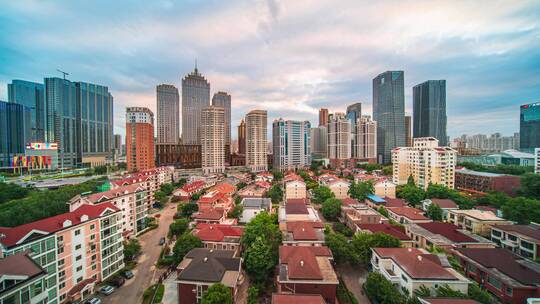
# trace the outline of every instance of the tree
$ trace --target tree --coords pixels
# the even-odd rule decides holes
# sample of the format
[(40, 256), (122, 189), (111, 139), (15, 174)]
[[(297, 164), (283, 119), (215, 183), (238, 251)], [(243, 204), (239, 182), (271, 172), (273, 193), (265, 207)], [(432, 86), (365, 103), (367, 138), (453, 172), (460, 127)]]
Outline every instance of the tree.
[(475, 282), (469, 284), (468, 291), (468, 297), (471, 299), (475, 300), (480, 303), (485, 304), (490, 304), (494, 303), (494, 301), (490, 293), (483, 289)]
[(427, 210), (426, 215), (430, 218), (435, 221), (442, 221), (443, 219), (443, 211), (441, 207), (434, 203), (432, 203), (428, 206)]
[(260, 236), (256, 238), (254, 243), (249, 246), (246, 250), (245, 255), (245, 267), (247, 272), (250, 276), (255, 282), (260, 283), (267, 281), (269, 277), (272, 277), (273, 270), (275, 266), (273, 254), (271, 246)]
[(363, 202), (367, 197), (369, 195), (375, 193), (373, 181), (372, 180), (368, 180), (366, 181), (362, 181), (358, 183), (354, 182), (352, 182), (348, 192), (351, 198), (357, 199), (359, 202)]
[(370, 272), (367, 277), (366, 281), (364, 284), (365, 291), (370, 300), (375, 301), (382, 304), (404, 304), (406, 300), (404, 296), (396, 289), (396, 287), (381, 274), (377, 272)]
[(18, 199), (26, 197), (29, 193), (30, 192), (29, 188), (25, 188), (13, 183), (6, 183), (0, 182), (0, 204), (7, 202), (14, 199)]
[(325, 237), (325, 243), (332, 252), (333, 257), (336, 263), (340, 264), (345, 263), (355, 264), (358, 263), (358, 256), (355, 252), (353, 247), (346, 237), (344, 235), (330, 231)]
[(333, 198), (329, 198), (323, 203), (321, 211), (326, 220), (333, 221), (337, 221), (338, 218), (341, 212), (341, 206), (342, 204), (340, 200), (338, 199)]
[(523, 195), (530, 198), (539, 198), (540, 196), (540, 175), (529, 173), (530, 174), (525, 174), (521, 179), (521, 191), (522, 195)]
[(242, 214), (243, 210), (243, 206), (241, 205), (235, 205), (235, 206), (227, 215), (228, 218), (234, 218), (238, 219)]
[(247, 184), (243, 182), (238, 183), (237, 186), (236, 184), (237, 190), (241, 190), (243, 188), (247, 186)]
[(426, 193), (426, 197), (429, 198), (433, 198), (446, 199), (451, 197), (451, 189), (450, 189), (443, 185), (435, 184), (429, 184)]
[(342, 234), (347, 237), (352, 237), (354, 233), (353, 232), (351, 229), (342, 223), (340, 222), (336, 222), (333, 226), (334, 231), (335, 231), (338, 233)]
[(192, 214), (198, 211), (198, 205), (195, 203), (189, 202), (191, 203), (187, 203), (180, 206), (182, 216), (187, 217), (191, 217)]
[(93, 168), (93, 170), (94, 174), (98, 175), (102, 175), (107, 173), (107, 166), (105, 165), (101, 165), (103, 166), (97, 166)]
[(523, 197), (518, 197), (510, 200), (504, 205), (500, 208), (503, 214), (503, 217), (509, 220), (517, 222), (519, 224), (528, 224), (531, 222), (540, 222), (540, 201)]
[(283, 173), (277, 170), (275, 170), (272, 172), (274, 180), (275, 181), (277, 182), (283, 179), (284, 175)]
[(495, 207), (500, 208), (504, 205), (508, 203), (508, 202), (511, 198), (503, 192), (502, 192), (493, 191), (489, 192), (485, 195), (476, 199), (476, 203), (480, 205), (494, 206)]
[(241, 204), (242, 200), (242, 197), (238, 196), (236, 196), (234, 200), (235, 201), (235, 205), (237, 205)]
[(383, 175), (388, 176), (392, 176), (393, 174), (393, 166), (391, 165), (387, 165), (389, 166), (384, 166), (382, 170), (383, 174)]
[(123, 255), (124, 253), (124, 259), (126, 262), (133, 261), (140, 253), (142, 248), (138, 240), (136, 239), (130, 239), (129, 241), (125, 241), (124, 244)]
[(164, 206), (167, 203), (168, 199), (167, 195), (163, 192), (163, 191), (159, 190), (154, 193), (155, 204), (157, 204), (160, 208)]
[(382, 206), (379, 206), (379, 208), (377, 210), (380, 214), (387, 218), (389, 217), (388, 211)]
[(278, 184), (274, 184), (268, 191), (268, 196), (271, 198), (272, 202), (272, 203), (276, 204), (280, 203), (283, 199), (283, 191), (279, 185)]
[(174, 258), (176, 263), (180, 262), (188, 252), (195, 248), (202, 248), (203, 244), (201, 240), (197, 237), (189, 233), (185, 233), (179, 237), (175, 243), (173, 250)]
[(187, 179), (185, 178), (181, 178), (177, 181), (179, 182), (177, 182), (173, 185), (178, 188), (181, 187), (182, 187), (187, 183)]
[(257, 304), (258, 302), (258, 298), (260, 293), (260, 289), (256, 286), (250, 286), (248, 289), (248, 295), (247, 304)]
[(168, 235), (169, 237), (173, 237), (173, 236), (177, 237), (185, 233), (187, 230), (189, 226), (189, 220), (185, 218), (181, 218), (183, 219), (178, 219), (174, 221), (174, 222), (170, 224), (169, 229)]
[(365, 265), (369, 265), (372, 255), (371, 248), (389, 248), (400, 247), (400, 240), (391, 235), (384, 233), (379, 232), (375, 233), (360, 232), (355, 234), (352, 240), (352, 244), (356, 253), (358, 254), (360, 262), (361, 262)]
[(467, 299), (468, 297), (467, 295), (457, 290), (452, 289), (448, 284), (445, 284), (437, 288), (436, 294), (437, 292), (437, 297), (448, 298), (456, 298)]
[(312, 199), (314, 203), (321, 204), (330, 198), (334, 198), (335, 194), (328, 187), (324, 186), (321, 186), (314, 189), (313, 190), (313, 199)]
[(404, 199), (410, 204), (414, 206), (419, 205), (424, 198), (425, 198), (425, 194), (424, 190), (416, 186), (412, 185), (405, 185), (403, 186), (399, 186), (397, 190), (397, 196), (400, 198)]
[(248, 248), (252, 244), (253, 244), (258, 237), (262, 238), (270, 244), (273, 251), (275, 255), (275, 259), (277, 263), (277, 253), (282, 237), (281, 232), (277, 224), (277, 219), (271, 216), (267, 212), (263, 212), (254, 217), (245, 227), (244, 232), (241, 239), (241, 244), (244, 248)]
[(411, 175), (410, 174), (407, 180), (407, 185), (414, 186), (416, 186), (416, 184), (414, 180), (414, 177)]
[(201, 303), (204, 304), (232, 304), (232, 297), (231, 290), (227, 287), (221, 283), (215, 283), (208, 288), (203, 295)]
[(165, 183), (167, 184), (163, 184), (160, 186), (160, 190), (167, 196), (171, 195), (174, 190), (174, 186), (170, 183)]

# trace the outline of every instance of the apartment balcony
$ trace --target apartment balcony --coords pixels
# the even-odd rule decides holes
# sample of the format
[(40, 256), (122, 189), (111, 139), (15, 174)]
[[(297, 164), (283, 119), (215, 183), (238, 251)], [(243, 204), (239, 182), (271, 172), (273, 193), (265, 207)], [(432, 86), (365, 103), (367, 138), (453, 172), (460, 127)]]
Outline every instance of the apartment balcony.
[(510, 248), (514, 248), (519, 247), (519, 245), (517, 241), (513, 241), (508, 239), (501, 240), (501, 243), (504, 244), (505, 247)]
[(400, 279), (399, 276), (396, 275), (393, 270), (385, 268), (386, 267), (381, 267), (380, 269), (380, 273), (382, 273), (385, 278), (391, 282), (395, 284), (399, 284), (400, 283)]

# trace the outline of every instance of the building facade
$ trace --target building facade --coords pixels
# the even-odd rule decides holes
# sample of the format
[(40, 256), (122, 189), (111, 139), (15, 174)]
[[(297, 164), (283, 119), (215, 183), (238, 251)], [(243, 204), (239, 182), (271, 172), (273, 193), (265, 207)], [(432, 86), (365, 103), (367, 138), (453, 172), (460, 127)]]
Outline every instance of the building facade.
[(321, 126), (310, 129), (311, 147), (311, 151), (312, 159), (323, 159), (327, 157), (327, 139), (328, 141), (327, 126)]
[(164, 143), (173, 144), (178, 143), (179, 139), (179, 95), (178, 90), (174, 85), (164, 84), (156, 86), (157, 106), (157, 143)]
[(406, 115), (405, 118), (405, 127), (406, 145), (407, 147), (411, 147), (412, 145), (412, 121), (411, 123), (412, 118), (410, 115)]
[(355, 103), (348, 106), (347, 105), (346, 116), (351, 122), (351, 157), (356, 158), (358, 154), (358, 147), (356, 134), (357, 128), (356, 129), (357, 124), (357, 120), (361, 118), (362, 114), (361, 110), (362, 108), (362, 104), (360, 103)]
[(353, 135), (356, 139), (354, 141), (355, 147), (353, 150), (355, 154), (351, 155), (356, 159), (363, 162), (376, 163), (377, 161), (377, 122), (373, 121), (369, 116), (363, 116), (357, 119), (355, 126), (355, 131)]
[(413, 87), (413, 126), (414, 138), (425, 137), (433, 137), (439, 140), (439, 144), (442, 146), (447, 146), (447, 133), (446, 96), (446, 80), (429, 80)]
[(328, 122), (329, 114), (329, 113), (328, 109), (324, 108), (321, 108), (319, 111), (319, 126), (326, 126)]
[(153, 113), (150, 109), (141, 107), (128, 107), (126, 110), (126, 153), (127, 167), (128, 171), (139, 171), (153, 168), (155, 167), (154, 156), (154, 120)]
[(391, 163), (391, 150), (397, 147), (401, 147), (406, 146), (404, 105), (404, 71), (388, 71), (379, 75), (373, 79), (373, 117), (377, 124), (378, 129), (377, 132), (377, 154), (379, 163)]
[(173, 166), (177, 168), (183, 169), (200, 168), (202, 167), (202, 162), (201, 145), (168, 144), (156, 144), (156, 165), (161, 166)]
[(198, 70), (196, 66), (194, 71), (182, 79), (182, 144), (199, 145), (200, 143), (200, 126), (202, 109), (210, 105), (210, 84)]
[(224, 108), (216, 106), (210, 106), (203, 109), (201, 115), (201, 135), (202, 159), (202, 169), (205, 174), (218, 173), (223, 173), (225, 169), (225, 112)]
[(327, 126), (327, 155), (330, 160), (337, 163), (351, 159), (351, 123), (346, 117), (343, 113), (334, 113), (329, 119)]
[(535, 103), (520, 105), (520, 149), (532, 152), (535, 148), (540, 147), (540, 102)]
[(251, 170), (255, 172), (267, 171), (267, 111), (263, 110), (251, 110), (246, 116), (246, 166)]
[(8, 84), (8, 102), (22, 105), (29, 108), (31, 112), (30, 126), (31, 132), (29, 141), (36, 142), (45, 142), (45, 105), (44, 84), (21, 80), (13, 80), (11, 84)]
[(275, 169), (282, 171), (286, 171), (304, 168), (310, 166), (311, 162), (311, 146), (310, 121), (302, 121), (284, 120), (281, 118), (273, 122), (273, 165)]
[(238, 154), (241, 155), (245, 155), (246, 153), (246, 125), (244, 120), (242, 119), (238, 127), (237, 126), (238, 146)]
[(21, 104), (12, 103), (0, 101), (0, 167), (12, 167), (13, 157), (17, 155), (24, 155), (26, 145), (31, 136), (31, 126), (30, 122), (31, 118), (31, 109)]
[(503, 192), (510, 196), (515, 196), (520, 188), (521, 186), (521, 179), (519, 176), (499, 174), (488, 172), (482, 172), (470, 170), (464, 168), (455, 171), (455, 185), (456, 189), (475, 194), (484, 194), (493, 191)]
[(225, 127), (224, 136), (225, 140), (225, 144), (230, 150), (231, 142), (231, 95), (226, 92), (219, 91), (213, 95), (212, 100), (212, 106), (222, 107), (224, 110), (224, 118), (225, 122), (224, 123)]

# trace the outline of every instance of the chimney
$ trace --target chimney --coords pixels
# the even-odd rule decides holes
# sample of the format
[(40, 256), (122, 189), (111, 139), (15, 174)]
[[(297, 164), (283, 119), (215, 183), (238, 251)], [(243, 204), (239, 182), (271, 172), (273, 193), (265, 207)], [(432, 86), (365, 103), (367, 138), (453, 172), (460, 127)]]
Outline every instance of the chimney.
[(422, 261), (422, 256), (421, 255), (417, 255), (419, 256), (417, 257), (419, 261)]
[(300, 262), (300, 266), (303, 267), (304, 266), (304, 262), (302, 259)]

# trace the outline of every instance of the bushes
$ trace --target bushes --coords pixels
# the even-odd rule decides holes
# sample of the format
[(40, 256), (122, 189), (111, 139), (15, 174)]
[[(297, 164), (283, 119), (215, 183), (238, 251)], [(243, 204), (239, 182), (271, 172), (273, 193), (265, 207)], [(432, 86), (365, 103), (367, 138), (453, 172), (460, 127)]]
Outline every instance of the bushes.
[(343, 224), (339, 222), (335, 222), (333, 226), (334, 231), (335, 231), (338, 233), (342, 234), (347, 237), (351, 237), (353, 236), (353, 232), (350, 228)]
[(340, 304), (358, 304), (358, 300), (356, 298), (353, 293), (348, 290), (341, 278), (339, 280), (339, 284), (337, 290), (337, 297), (339, 301)]
[(381, 273), (372, 272), (368, 274), (364, 287), (366, 294), (371, 301), (375, 301), (376, 303), (393, 304), (401, 304), (405, 303), (406, 299), (396, 288), (392, 283), (385, 278)]
[(190, 251), (195, 248), (202, 248), (203, 244), (201, 240), (197, 237), (189, 233), (185, 233), (177, 239), (173, 248), (174, 260), (175, 264), (181, 262), (185, 255)]
[(189, 220), (185, 218), (181, 218), (174, 221), (174, 222), (170, 224), (169, 229), (168, 236), (169, 238), (174, 237), (172, 236), (177, 237), (183, 234), (188, 229), (189, 225)]
[(145, 290), (143, 294), (143, 304), (158, 304), (162, 302), (164, 294), (164, 290), (165, 288), (163, 284), (154, 284)]

